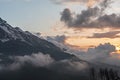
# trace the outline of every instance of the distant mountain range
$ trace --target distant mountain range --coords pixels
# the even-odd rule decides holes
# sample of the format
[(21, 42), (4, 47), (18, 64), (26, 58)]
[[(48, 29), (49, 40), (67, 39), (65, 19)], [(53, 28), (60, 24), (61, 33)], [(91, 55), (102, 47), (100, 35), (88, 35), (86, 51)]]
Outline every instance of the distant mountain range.
[(20, 56), (25, 55), (29, 55), (33, 53), (43, 52), (41, 53), (46, 54), (48, 54), (53, 58), (56, 60), (69, 59), (73, 57), (74, 57), (74, 56), (65, 52), (61, 49), (52, 43), (47, 41), (47, 40), (42, 39), (33, 34), (28, 31), (24, 31), (22, 30), (18, 27), (13, 27), (10, 25), (4, 20), (0, 18), (0, 54), (3, 56), (0, 56), (0, 58), (4, 58), (3, 57), (5, 58), (5, 56), (12, 55), (18, 56), (18, 55)]

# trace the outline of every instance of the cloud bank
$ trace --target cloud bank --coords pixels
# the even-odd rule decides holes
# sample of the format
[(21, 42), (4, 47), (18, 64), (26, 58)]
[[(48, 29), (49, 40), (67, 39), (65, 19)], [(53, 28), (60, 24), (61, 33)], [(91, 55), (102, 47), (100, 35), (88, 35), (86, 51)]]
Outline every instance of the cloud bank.
[(87, 37), (90, 38), (119, 38), (120, 36), (118, 35), (120, 32), (120, 31), (109, 31), (111, 32), (99, 33), (94, 33), (93, 36)]
[(26, 66), (31, 66), (35, 68), (45, 68), (54, 70), (60, 72), (62, 71), (63, 74), (63, 71), (68, 74), (69, 72), (73, 72), (71, 73), (73, 74), (88, 68), (88, 67), (87, 63), (77, 61), (71, 60), (73, 59), (68, 59), (64, 60), (56, 61), (52, 58), (51, 58), (49, 54), (38, 53), (34, 53), (30, 55), (18, 56), (12, 56), (8, 57), (14, 62), (10, 63), (6, 64), (8, 65), (1, 64), (0, 67), (0, 72), (5, 70), (6, 71), (14, 71), (19, 70)]

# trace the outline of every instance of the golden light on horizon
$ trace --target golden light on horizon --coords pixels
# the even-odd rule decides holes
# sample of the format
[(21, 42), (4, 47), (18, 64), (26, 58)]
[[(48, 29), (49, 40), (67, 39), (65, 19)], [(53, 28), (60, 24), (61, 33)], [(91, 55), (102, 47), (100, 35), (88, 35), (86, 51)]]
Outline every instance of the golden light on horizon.
[(120, 51), (120, 46), (117, 46), (116, 49), (118, 51)]
[[(72, 46), (84, 47), (85, 48), (85, 45), (87, 49), (89, 46), (96, 46), (100, 44), (100, 41), (101, 43), (105, 43), (105, 42), (107, 39), (90, 39), (90, 38), (86, 38), (86, 37), (80, 37), (80, 36), (71, 36), (71, 37), (66, 38), (65, 43), (71, 45)], [(106, 43), (107, 43), (107, 42)]]
[(116, 46), (116, 50), (117, 54), (120, 54), (120, 46)]
[(115, 46), (116, 48), (116, 52), (120, 53), (120, 48), (119, 43), (120, 45), (119, 40), (119, 38), (112, 39), (106, 38), (91, 38), (76, 36), (70, 36), (72, 37), (67, 37), (65, 40), (65, 44), (68, 44), (69, 46), (81, 48), (87, 49), (92, 47), (92, 48), (99, 45), (100, 44), (109, 43)]

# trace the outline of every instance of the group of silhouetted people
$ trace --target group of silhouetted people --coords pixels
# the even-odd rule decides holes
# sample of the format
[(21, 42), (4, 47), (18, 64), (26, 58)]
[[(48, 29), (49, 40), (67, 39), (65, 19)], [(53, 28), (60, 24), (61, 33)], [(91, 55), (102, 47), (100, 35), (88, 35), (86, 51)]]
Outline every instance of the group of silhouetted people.
[(106, 69), (99, 68), (101, 69), (97, 70), (93, 68), (91, 68), (90, 71), (90, 80), (120, 80), (120, 78), (118, 72), (119, 71), (112, 70), (114, 69), (110, 69), (104, 68)]

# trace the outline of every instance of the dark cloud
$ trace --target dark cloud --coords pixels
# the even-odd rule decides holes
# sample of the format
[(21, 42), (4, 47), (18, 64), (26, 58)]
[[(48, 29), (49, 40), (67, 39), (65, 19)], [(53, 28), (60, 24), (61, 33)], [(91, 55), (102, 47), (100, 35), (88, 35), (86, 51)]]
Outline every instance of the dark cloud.
[(104, 1), (100, 3), (101, 10), (103, 11), (108, 7), (110, 7), (109, 3), (110, 4), (114, 1), (110, 0), (102, 0)]
[(73, 18), (72, 19), (72, 14), (70, 10), (68, 8), (64, 9), (65, 10), (61, 13), (62, 17), (61, 15), (61, 21), (63, 21), (67, 23), (70, 23), (71, 22)]
[(120, 33), (120, 31), (109, 31), (111, 32), (99, 33), (94, 33), (93, 36), (87, 38), (116, 38), (120, 37), (119, 35), (116, 35)]
[(55, 41), (62, 43), (64, 43), (64, 42), (66, 38), (66, 36), (64, 35), (60, 35), (62, 36), (56, 36), (54, 37)]
[(64, 9), (61, 15), (63, 16), (61, 16), (61, 20), (63, 23), (64, 21), (66, 25), (70, 28), (98, 28), (100, 29), (109, 27), (110, 28), (119, 28), (120, 26), (120, 15), (114, 14), (116, 13), (110, 14), (109, 15), (105, 13), (105, 11), (109, 6), (110, 8), (110, 4), (113, 2), (110, 0), (103, 0), (100, 4), (94, 7), (89, 7), (85, 10), (81, 11), (81, 13), (79, 14), (74, 15), (75, 16), (74, 18), (72, 13), (69, 9)]
[(112, 14), (110, 15), (104, 15), (98, 18), (97, 20), (97, 24), (101, 26), (101, 27), (105, 27), (116, 28), (120, 28), (120, 15)]
[[(63, 12), (61, 17), (61, 21), (64, 21), (69, 27), (89, 27), (89, 25), (93, 25), (91, 24), (91, 18), (94, 18), (97, 17), (97, 15), (99, 15), (100, 12), (99, 12), (99, 8), (98, 7), (95, 7), (95, 8), (88, 8), (87, 10), (84, 10), (81, 12), (81, 14), (77, 14), (75, 18), (72, 17), (72, 15), (69, 16), (67, 16), (67, 14), (71, 14), (70, 10), (68, 11), (68, 9), (65, 9)], [(68, 17), (66, 18), (66, 16)], [(67, 12), (67, 14), (66, 13)], [(67, 10), (67, 11), (66, 11)], [(69, 13), (68, 13), (69, 12)]]
[(56, 36), (51, 37), (49, 36), (47, 37), (47, 41), (53, 42), (54, 41), (58, 42), (59, 43), (64, 43), (65, 39), (68, 38), (64, 35), (58, 35)]

